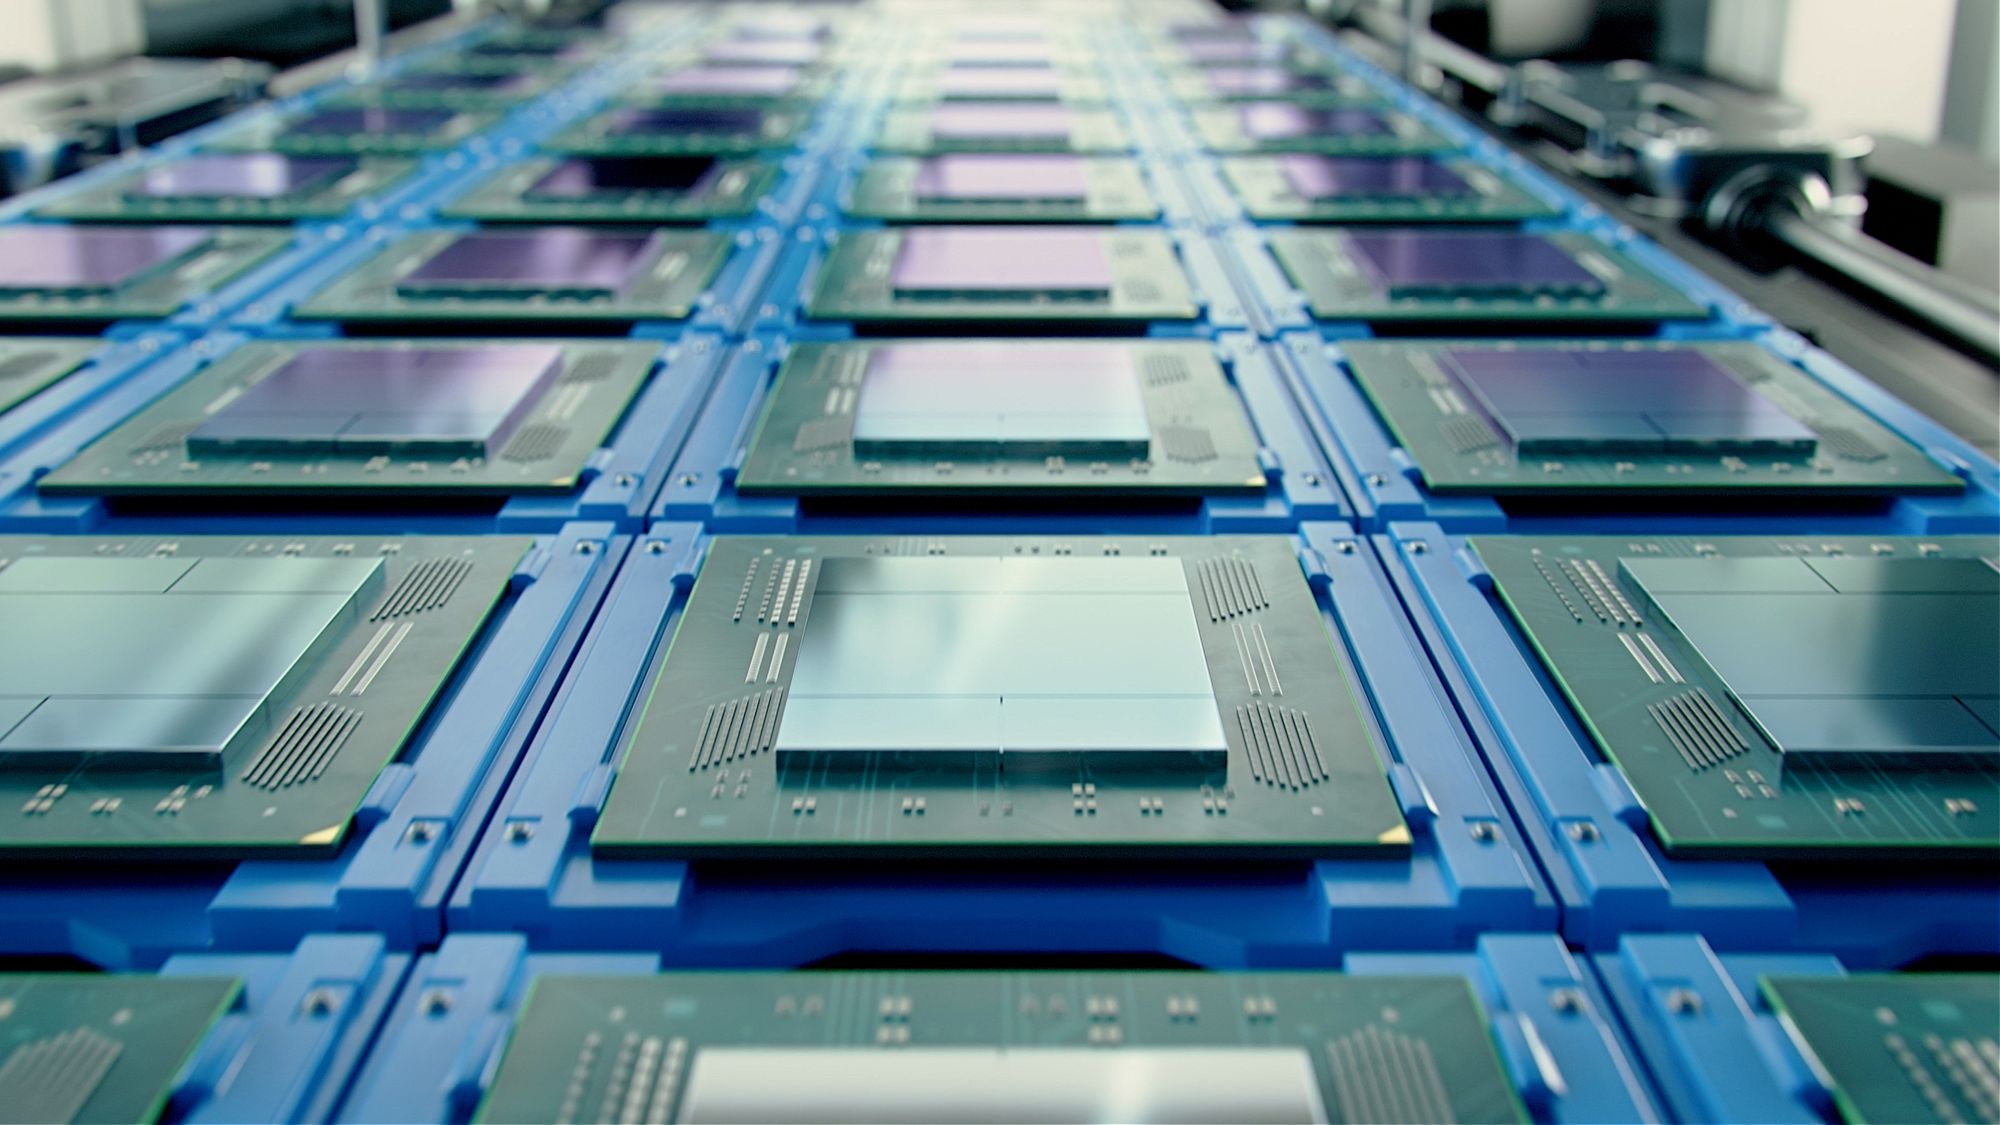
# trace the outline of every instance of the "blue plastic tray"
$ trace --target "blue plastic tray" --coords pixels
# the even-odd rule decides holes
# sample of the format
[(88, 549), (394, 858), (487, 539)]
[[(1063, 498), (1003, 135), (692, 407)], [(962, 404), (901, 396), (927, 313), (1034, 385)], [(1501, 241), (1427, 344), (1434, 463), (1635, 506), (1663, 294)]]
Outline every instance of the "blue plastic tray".
[(0, 955), (68, 955), (108, 968), (152, 967), (176, 952), (279, 950), (314, 932), (366, 930), (401, 950), (436, 941), (442, 933), (444, 900), (630, 542), (602, 525), (578, 524), (545, 539), (518, 570), (509, 595), (399, 760), (385, 768), (365, 801), (346, 844), (333, 858), (260, 860), (231, 863), (12, 865), (0, 875), (7, 924), (0, 927)]
[[(336, 1117), (341, 1122), (468, 1122), (496, 1070), (509, 1028), (534, 979), (544, 974), (646, 976), (677, 967), (650, 953), (535, 953), (520, 936), (456, 934), (417, 963), (372, 1054)], [(1463, 975), (1480, 995), (1504, 1063), (1535, 1122), (1657, 1121), (1661, 1118), (1591, 973), (1548, 935), (1490, 934), (1464, 953), (1353, 954), (1338, 966), (1352, 975)]]
[(766, 394), (785, 352), (777, 337), (749, 341), (732, 353), (703, 415), (669, 474), (654, 511), (657, 520), (702, 523), (715, 533), (870, 533), (886, 530), (965, 533), (1038, 532), (1190, 534), (1289, 531), (1301, 522), (1345, 519), (1348, 515), (1330, 469), (1268, 350), (1244, 334), (1220, 338), (1215, 345), (1262, 441), (1267, 487), (1262, 496), (1214, 497), (1163, 511), (1153, 504), (1122, 512), (1116, 502), (1081, 502), (1050, 496), (1039, 511), (1011, 510), (1002, 514), (954, 510), (946, 503), (901, 502), (896, 509), (862, 516), (823, 514), (791, 497), (739, 496), (732, 485), (763, 409)]
[(1718, 953), (1698, 935), (1653, 934), (1629, 936), (1614, 950), (1590, 958), (1637, 1053), (1676, 1119), (1717, 1123), (1831, 1125), (1840, 1121), (1829, 1091), (1792, 1042), (1760, 992), (1757, 979), (1764, 974), (1845, 976), (1841, 960), (1825, 955), (1791, 953)]
[(1553, 905), (1517, 840), (1517, 831), (1453, 718), (1449, 702), (1422, 659), (1405, 616), (1369, 550), (1341, 524), (1309, 524), (1301, 534), (1301, 560), (1369, 702), (1369, 715), (1396, 756), (1389, 775), (1416, 840), (1408, 859), (1327, 861), (1244, 875), (1152, 869), (1051, 881), (1005, 873), (757, 876), (666, 860), (597, 860), (588, 842), (627, 728), (642, 704), (704, 552), (697, 527), (660, 524), (636, 546), (451, 902), (450, 928), (526, 933), (537, 948), (662, 951), (678, 965), (793, 965), (848, 951), (946, 952), (1002, 951), (1159, 953), (1217, 967), (1327, 964), (1346, 951), (1466, 949), (1485, 930), (1552, 927)]
[(218, 1022), (177, 1079), (167, 1117), (174, 1122), (316, 1122), (328, 1120), (376, 1036), (411, 963), (411, 954), (390, 952), (379, 937), (358, 934), (306, 936), (292, 951), (266, 953), (185, 953), (170, 958), (158, 972), (163, 977), (239, 976), (246, 986), (236, 1007)]
[(2000, 954), (2000, 869), (1976, 875), (1963, 867), (1942, 871), (1916, 863), (1784, 865), (1745, 860), (1674, 859), (1661, 852), (1638, 802), (1614, 766), (1601, 760), (1505, 611), (1487, 591), (1491, 584), (1464, 542), (1429, 524), (1398, 524), (1374, 540), (1415, 614), (1415, 621), (1529, 836), (1562, 903), (1562, 934), (1581, 949), (1608, 950), (1624, 934), (1664, 931), (1700, 934), (1716, 949), (1831, 952), (1858, 968), (1889, 968), (1926, 953)]
[[(586, 483), (568, 495), (515, 497), (498, 503), (441, 501), (433, 507), (400, 502), (376, 511), (359, 504), (331, 510), (311, 497), (289, 497), (284, 503), (256, 502), (234, 510), (225, 502), (180, 503), (156, 499), (136, 508), (99, 498), (39, 495), (33, 483), (203, 366), (247, 342), (243, 333), (220, 332), (176, 348), (172, 337), (148, 337), (114, 350), (113, 356), (135, 356), (103, 379), (87, 368), (0, 418), (0, 451), (21, 414), (20, 430), (39, 438), (0, 463), (0, 532), (38, 534), (95, 532), (376, 534), (395, 533), (554, 533), (573, 520), (605, 522), (628, 534), (641, 529), (668, 470), (711, 388), (726, 345), (705, 332), (662, 343), (659, 369), (590, 466)], [(57, 413), (57, 406), (67, 406), (65, 426), (34, 426), (33, 418)], [(272, 333), (261, 338), (307, 342), (321, 336)], [(144, 364), (154, 352), (164, 356), (129, 377), (119, 377), (135, 362)]]

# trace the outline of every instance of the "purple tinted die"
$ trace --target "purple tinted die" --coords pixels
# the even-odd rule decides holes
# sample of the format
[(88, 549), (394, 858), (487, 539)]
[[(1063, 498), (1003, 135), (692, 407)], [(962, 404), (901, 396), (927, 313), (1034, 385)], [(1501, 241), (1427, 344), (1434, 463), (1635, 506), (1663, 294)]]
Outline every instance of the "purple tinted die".
[(581, 199), (608, 196), (697, 194), (708, 189), (720, 173), (720, 162), (713, 156), (674, 156), (666, 157), (603, 157), (562, 160), (523, 192), (528, 198)]
[(386, 134), (421, 134), (443, 129), (457, 117), (456, 111), (441, 109), (365, 107), (319, 110), (287, 124), (287, 131), (314, 135), (351, 134), (381, 135)]
[(430, 347), (406, 349), (309, 348), (251, 387), (187, 437), (190, 456), (270, 452), (372, 455), (387, 453), (487, 457), (503, 446), (562, 370), (563, 350), (551, 345), (523, 344), (470, 347)]
[(1523, 455), (1586, 452), (1659, 452), (1691, 450), (1809, 454), (1818, 444), (1815, 433), (1708, 356), (1692, 350), (1588, 351), (1540, 348), (1450, 348), (1441, 354), (1444, 366)]
[(1058, 98), (1064, 88), (1061, 74), (1052, 68), (1031, 66), (964, 66), (949, 68), (939, 73), (934, 82), (936, 91), (944, 97), (981, 97)]
[(826, 51), (818, 44), (808, 40), (772, 40), (736, 39), (717, 42), (704, 49), (703, 58), (707, 63), (772, 66), (808, 66), (821, 62)]
[(1064, 292), (1106, 293), (1113, 286), (1113, 273), (1101, 233), (1093, 229), (1058, 228), (1029, 231), (975, 227), (936, 227), (903, 231), (891, 278), (896, 293), (921, 296), (945, 292), (996, 294)]
[(921, 164), (914, 186), (915, 194), (921, 199), (953, 201), (1010, 201), (1043, 200), (1081, 201), (1087, 197), (1088, 186), (1084, 159), (1067, 155), (953, 154), (930, 158)]
[(679, 108), (651, 108), (629, 107), (614, 112), (606, 121), (605, 132), (620, 136), (646, 136), (664, 134), (712, 134), (735, 135), (760, 133), (764, 119), (761, 111), (751, 108), (691, 107)]
[(549, 227), (526, 231), (482, 231), (460, 236), (398, 280), (398, 291), (408, 296), (566, 293), (610, 296), (619, 293), (652, 260), (659, 237), (655, 234), (576, 227)]
[(1391, 298), (1510, 297), (1551, 295), (1578, 296), (1602, 294), (1605, 283), (1562, 248), (1540, 236), (1515, 232), (1443, 233), (1419, 230), (1351, 232), (1344, 236), (1353, 261), (1367, 273), (1378, 291)]
[(1243, 67), (1219, 67), (1206, 71), (1203, 76), (1210, 91), (1218, 95), (1232, 97), (1282, 95), (1310, 92), (1322, 92), (1333, 88), (1333, 80), (1325, 74), (1299, 72), (1280, 66), (1247, 66)]
[(796, 94), (804, 82), (804, 71), (788, 66), (723, 66), (692, 66), (670, 73), (654, 83), (651, 87), (656, 94), (685, 96), (720, 95), (782, 97)]
[(1238, 112), (1240, 126), (1246, 136), (1259, 140), (1293, 139), (1311, 137), (1384, 136), (1394, 134), (1393, 126), (1384, 115), (1376, 111), (1357, 108), (1311, 108), (1284, 102), (1260, 102), (1242, 106)]
[(348, 175), (359, 167), (355, 160), (327, 157), (293, 157), (270, 153), (195, 155), (147, 170), (129, 194), (134, 197), (201, 199), (242, 198), (272, 199), (315, 191)]
[(214, 239), (213, 228), (192, 226), (122, 227), (12, 225), (0, 229), (0, 291), (30, 292), (71, 291), (100, 293), (116, 290), (186, 258)]
[(378, 89), (394, 92), (475, 92), (500, 94), (528, 88), (534, 84), (534, 76), (524, 72), (431, 72), (400, 75), (378, 83)]
[(1295, 194), (1306, 199), (1374, 198), (1401, 199), (1445, 196), (1462, 197), (1474, 194), (1472, 186), (1452, 168), (1425, 157), (1335, 157), (1303, 154), (1282, 157), (1280, 163), (1287, 183)]
[(976, 105), (945, 104), (934, 107), (929, 118), (929, 130), (933, 138), (964, 139), (1034, 138), (1052, 140), (1068, 138), (1072, 133), (1074, 121), (1070, 109), (1059, 104), (1014, 103), (1010, 104)]

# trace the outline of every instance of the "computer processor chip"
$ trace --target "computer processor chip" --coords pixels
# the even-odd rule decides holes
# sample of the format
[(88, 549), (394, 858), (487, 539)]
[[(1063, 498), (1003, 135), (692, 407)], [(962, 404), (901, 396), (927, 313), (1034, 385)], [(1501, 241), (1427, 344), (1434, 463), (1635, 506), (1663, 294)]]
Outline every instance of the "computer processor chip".
[(822, 263), (807, 309), (813, 318), (876, 321), (1002, 320), (1091, 320), (1095, 322), (1192, 319), (1200, 313), (1171, 240), (1163, 232), (1140, 228), (1102, 227), (1042, 227), (1026, 230), (1005, 227), (937, 226), (894, 230), (845, 232)]
[(503, 109), (547, 93), (563, 76), (549, 68), (508, 64), (504, 60), (475, 67), (460, 66), (435, 69), (419, 69), (389, 75), (331, 97), (331, 105), (394, 108)]
[(1073, 154), (959, 153), (919, 158), (882, 157), (868, 163), (857, 180), (847, 212), (857, 216), (907, 222), (1057, 222), (1146, 220), (1158, 217), (1159, 209), (1138, 161), (1120, 157), (1087, 157)]
[(828, 85), (827, 73), (805, 66), (777, 64), (755, 65), (726, 63), (683, 66), (643, 81), (625, 95), (628, 101), (680, 106), (718, 106), (761, 105), (814, 99), (824, 94)]
[(1503, 602), (1585, 729), (1622, 773), (1669, 853), (1825, 859), (1877, 852), (1990, 856), (2000, 844), (2000, 553), (1992, 538), (1812, 537), (1800, 540), (1724, 536), (1697, 540), (1623, 535), (1603, 538), (1479, 537), (1471, 542)]
[(1738, 343), (1678, 344), (1647, 341), (1357, 341), (1342, 346), (1353, 376), (1434, 492), (1495, 495), (1679, 493), (1855, 495), (1962, 491), (1963, 479), (1799, 369), (1755, 345)]
[(1130, 138), (1114, 112), (1104, 107), (1075, 106), (1055, 101), (994, 101), (978, 102), (939, 102), (927, 105), (892, 106), (885, 114), (875, 147), (884, 152), (926, 154), (968, 152), (1015, 153), (1123, 153), (1131, 148)]
[(1108, 96), (1102, 81), (1092, 74), (1049, 65), (953, 65), (913, 74), (903, 81), (898, 98), (908, 102), (1043, 102), (1100, 103)]
[(298, 155), (414, 155), (454, 148), (498, 121), (499, 111), (492, 109), (393, 107), (376, 105), (319, 106), (301, 113), (268, 115), (208, 146), (216, 150), (246, 152), (273, 152)]
[(809, 121), (809, 110), (798, 106), (707, 105), (625, 106), (606, 109), (558, 132), (543, 146), (550, 151), (587, 156), (654, 156), (700, 154), (725, 155), (787, 149), (799, 140)]
[[(1401, 853), (1411, 839), (1385, 778), (1383, 759), (1288, 538), (1150, 538), (1143, 544), (1092, 539), (722, 538), (714, 541), (592, 837), (599, 855), (778, 857), (1128, 858), (1173, 854), (1254, 857)], [(1091, 439), (1122, 440), (1115, 404), (1109, 404)], [(885, 438), (905, 419), (887, 417)]]
[(1361, 79), (1332, 72), (1325, 68), (1306, 68), (1255, 62), (1244, 64), (1215, 65), (1178, 71), (1169, 78), (1174, 93), (1191, 102), (1208, 101), (1228, 102), (1245, 101), (1269, 102), (1276, 99), (1302, 106), (1320, 106), (1379, 101), (1380, 94)]
[(1284, 155), (1231, 157), (1222, 162), (1223, 173), (1253, 219), (1321, 223), (1510, 222), (1557, 215), (1557, 209), (1490, 170), (1468, 160), (1422, 155), (1376, 157), (1294, 153)]
[(237, 1001), (243, 986), (237, 979), (74, 973), (0, 973), (0, 1120), (25, 1123), (153, 1122), (165, 1116), (177, 1081), (200, 1045)]
[(124, 318), (165, 317), (266, 260), (289, 244), (287, 233), (216, 226), (176, 225), (149, 226), (17, 224), (0, 227), (0, 320), (106, 322)]
[(1855, 1122), (1949, 1123), (2000, 1120), (2000, 974), (1908, 972), (1826, 976), (1763, 977), (1759, 988), (1816, 1077), (1829, 1090), (1842, 1121)]
[(389, 190), (415, 170), (415, 162), (403, 159), (216, 152), (187, 155), (138, 169), (38, 209), (38, 216), (107, 222), (214, 221), (221, 222), (276, 221), (337, 217), (364, 200)]
[(1310, 105), (1294, 100), (1246, 100), (1240, 102), (1192, 107), (1189, 112), (1199, 136), (1209, 150), (1221, 153), (1319, 153), (1333, 155), (1396, 155), (1449, 151), (1451, 144), (1412, 116), (1384, 106)]
[(42, 492), (186, 497), (236, 495), (499, 496), (572, 491), (653, 372), (659, 349), (649, 342), (609, 341), (342, 341), (248, 344), (208, 366), (37, 482)]
[(1316, 317), (1332, 320), (1405, 321), (1552, 321), (1639, 322), (1703, 317), (1707, 311), (1620, 251), (1578, 232), (1465, 231), (1409, 228), (1330, 230), (1295, 228), (1268, 232), (1271, 250)]
[(779, 179), (779, 165), (768, 160), (707, 155), (576, 157), (530, 160), (503, 166), (492, 176), (441, 209), (445, 216), (490, 222), (549, 223), (692, 223), (751, 216)]
[(686, 317), (730, 254), (730, 238), (719, 232), (575, 226), (535, 226), (473, 231), (430, 231), (405, 235), (357, 266), (297, 308), (299, 318), (349, 321), (444, 322), (454, 321), (615, 322)]
[(79, 339), (12, 337), (0, 339), (0, 415), (78, 370), (103, 344), (97, 340)]
[(165, 539), (0, 537), (0, 797), (17, 814), (0, 820), (0, 847), (16, 853), (125, 860), (311, 853), (337, 847), (376, 776), (398, 753), (498, 604), (530, 542), (521, 538), (261, 539), (184, 536)]
[(1119, 1120), (1180, 1125), (1208, 1122), (1452, 1121), (1515, 1122), (1527, 1120), (1495, 1044), (1486, 1011), (1464, 977), (1354, 976), (1331, 973), (808, 971), (538, 977), (515, 1022), (496, 1075), (475, 1120), (487, 1123), (636, 1119), (691, 1122), (1011, 1123)]
[(1193, 495), (1261, 491), (1266, 485), (1255, 436), (1210, 346), (1188, 342), (951, 340), (794, 345), (772, 389), (736, 484), (740, 493), (827, 494), (931, 493), (952, 495), (1039, 493)]

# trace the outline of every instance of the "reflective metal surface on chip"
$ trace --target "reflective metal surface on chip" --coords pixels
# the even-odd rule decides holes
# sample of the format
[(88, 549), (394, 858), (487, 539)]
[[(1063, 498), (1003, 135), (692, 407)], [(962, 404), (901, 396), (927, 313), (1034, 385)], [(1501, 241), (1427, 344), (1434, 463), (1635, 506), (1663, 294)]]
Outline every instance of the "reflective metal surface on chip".
[(930, 132), (934, 137), (964, 139), (1010, 138), (1066, 138), (1072, 134), (1075, 119), (1068, 107), (1058, 104), (1018, 103), (1014, 104), (976, 105), (943, 104), (932, 109), (929, 120)]
[(922, 199), (963, 201), (1084, 200), (1089, 192), (1084, 159), (1071, 155), (987, 154), (949, 154), (926, 159), (920, 168), (913, 186), (916, 195)]
[(546, 343), (465, 347), (425, 347), (397, 350), (315, 349), (303, 351), (242, 393), (188, 436), (189, 453), (333, 450), (352, 453), (399, 452), (432, 448), (448, 454), (486, 456), (506, 442), (562, 369), (563, 349)]
[(1599, 351), (1469, 348), (1449, 348), (1440, 355), (1444, 367), (1468, 390), (1484, 413), (1524, 452), (1571, 452), (1595, 450), (1664, 450), (1676, 447), (1811, 449), (1817, 442), (1815, 433), (1706, 355), (1692, 350)]
[(0, 291), (112, 291), (184, 258), (214, 240), (212, 228), (191, 226), (132, 227), (16, 225), (0, 228)]
[(528, 231), (479, 231), (456, 239), (400, 279), (397, 288), (404, 290), (477, 290), (620, 291), (647, 265), (658, 239), (656, 234), (575, 227), (551, 227)]
[(650, 87), (654, 93), (665, 95), (729, 95), (782, 97), (798, 93), (804, 82), (805, 71), (789, 66), (743, 66), (723, 65), (692, 67), (675, 71), (653, 82)]
[(945, 97), (1007, 97), (1052, 98), (1060, 95), (1064, 85), (1062, 75), (1052, 68), (1029, 66), (955, 66), (940, 72), (933, 81), (935, 90)]
[(997, 342), (977, 345), (904, 343), (879, 346), (871, 351), (855, 411), (853, 441), (858, 454), (940, 455), (978, 448), (1035, 448), (1053, 454), (1083, 449), (1098, 456), (1146, 456), (1152, 436), (1143, 393), (1128, 350), (1087, 344), (1045, 345), (1028, 351)]
[(1355, 108), (1313, 108), (1282, 102), (1260, 102), (1241, 107), (1237, 114), (1244, 133), (1251, 138), (1263, 140), (1317, 136), (1389, 135), (1394, 131), (1388, 119), (1377, 111)]
[(526, 189), (523, 194), (528, 197), (572, 199), (636, 193), (698, 193), (711, 185), (720, 173), (720, 160), (711, 156), (682, 157), (599, 157), (562, 160)]
[(1470, 183), (1448, 166), (1425, 157), (1339, 157), (1299, 154), (1280, 158), (1285, 178), (1295, 194), (1306, 199), (1369, 198), (1403, 198), (1441, 196), (1460, 197), (1476, 194)]
[(1087, 229), (1046, 229), (1030, 231), (990, 228), (960, 227), (912, 229), (903, 233), (891, 277), (893, 285), (900, 291), (1109, 291), (1114, 279), (1101, 232)]
[(223, 198), (242, 197), (274, 199), (319, 188), (350, 174), (360, 166), (355, 160), (333, 157), (297, 157), (271, 153), (217, 153), (191, 156), (148, 169), (128, 194), (153, 198)]
[(1602, 291), (1605, 283), (1562, 248), (1540, 236), (1516, 232), (1442, 232), (1419, 230), (1349, 232), (1344, 239), (1355, 261), (1371, 278), (1378, 289), (1391, 297), (1543, 294), (1585, 295)]
[(453, 121), (457, 115), (454, 111), (443, 109), (372, 107), (320, 109), (286, 125), (286, 131), (315, 135), (356, 134), (372, 135), (426, 133), (442, 129)]
[(629, 107), (615, 112), (607, 121), (605, 132), (621, 136), (638, 136), (685, 133), (706, 134), (754, 134), (759, 132), (764, 121), (760, 110), (749, 108), (696, 107), (659, 108)]
[(1283, 95), (1309, 92), (1323, 92), (1333, 88), (1333, 80), (1325, 74), (1301, 72), (1280, 66), (1247, 66), (1243, 67), (1218, 67), (1204, 72), (1203, 78), (1209, 89), (1223, 96)]

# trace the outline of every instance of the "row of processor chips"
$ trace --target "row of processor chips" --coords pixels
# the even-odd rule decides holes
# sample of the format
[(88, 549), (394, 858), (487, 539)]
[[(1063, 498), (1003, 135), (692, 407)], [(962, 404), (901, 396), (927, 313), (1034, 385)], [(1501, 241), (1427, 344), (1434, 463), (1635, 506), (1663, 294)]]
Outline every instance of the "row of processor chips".
[[(38, 480), (45, 494), (179, 497), (272, 495), (487, 496), (572, 493), (655, 376), (660, 349), (638, 341), (529, 340), (259, 342), (228, 351)], [(1039, 494), (1212, 497), (1264, 490), (1263, 447), (1225, 361), (1210, 345), (1192, 341), (915, 339), (793, 345), (763, 398), (734, 487), (742, 493), (819, 497), (927, 494), (968, 498)], [(1787, 495), (1834, 497), (1959, 492), (1966, 484), (1896, 433), (1757, 345), (1467, 340), (1352, 343), (1346, 360), (1399, 444), (1412, 453), (1429, 489), (1444, 496)], [(0, 394), (17, 403), (77, 368), (92, 347), (73, 340), (22, 339), (0, 355)]]

